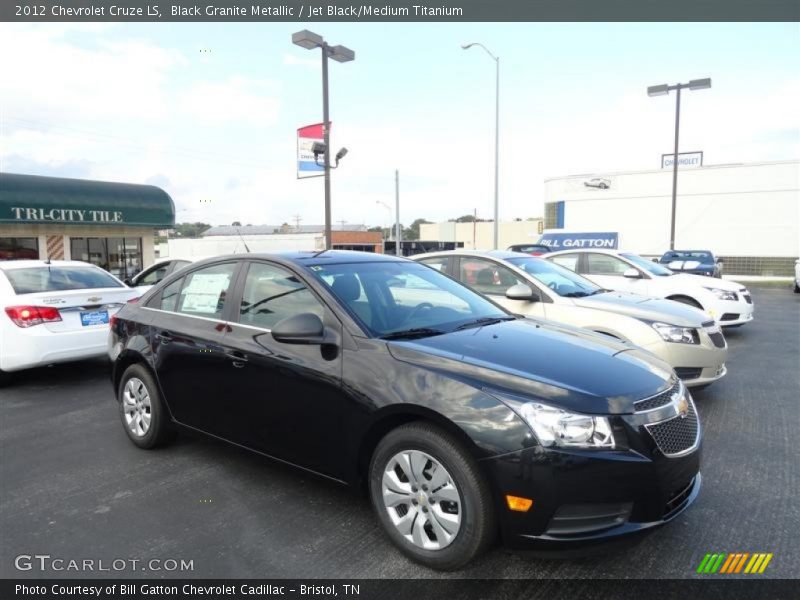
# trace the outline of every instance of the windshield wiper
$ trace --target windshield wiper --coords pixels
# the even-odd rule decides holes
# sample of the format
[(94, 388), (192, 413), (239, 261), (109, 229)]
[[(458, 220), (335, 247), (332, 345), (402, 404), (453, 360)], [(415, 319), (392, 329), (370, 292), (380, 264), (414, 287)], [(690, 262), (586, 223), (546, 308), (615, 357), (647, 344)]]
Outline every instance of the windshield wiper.
[(511, 316), (507, 316), (503, 317), (484, 317), (459, 325), (453, 330), (456, 331), (474, 327), (478, 327), (495, 324), (500, 322), (517, 319), (517, 317)]
[(379, 338), (384, 340), (407, 339), (418, 337), (425, 337), (439, 335), (446, 333), (445, 331), (431, 328), (412, 328), (410, 329), (397, 331), (388, 333)]
[(576, 298), (585, 297), (593, 294), (591, 293), (590, 293), (582, 291), (574, 291), (576, 292), (571, 292), (563, 294), (562, 293), (562, 297), (572, 298)]

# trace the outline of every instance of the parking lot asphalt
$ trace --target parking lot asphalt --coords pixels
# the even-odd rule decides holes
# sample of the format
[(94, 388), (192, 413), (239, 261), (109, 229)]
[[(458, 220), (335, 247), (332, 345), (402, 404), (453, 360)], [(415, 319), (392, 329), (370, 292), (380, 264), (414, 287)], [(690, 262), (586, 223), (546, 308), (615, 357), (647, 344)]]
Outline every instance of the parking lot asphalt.
[[(785, 287), (753, 287), (756, 321), (725, 333), (730, 347), (727, 378), (694, 395), (705, 431), (703, 465), (704, 484), (697, 502), (675, 521), (651, 533), (634, 546), (586, 559), (545, 558), (506, 550), (499, 545), (461, 571), (442, 575), (406, 560), (383, 535), (366, 498), (334, 484), (220, 442), (183, 436), (169, 447), (154, 451), (140, 451), (129, 442), (119, 421), (105, 361), (88, 361), (34, 370), (20, 374), (12, 386), (0, 390), (0, 573), (1, 577), (120, 577), (409, 578), (432, 577), (497, 578), (690, 578), (707, 552), (770, 552), (775, 555), (762, 577), (787, 578), (800, 574), (800, 466), (798, 446), (800, 416), (800, 296)], [(19, 554), (44, 554), (66, 559), (171, 559), (193, 561), (193, 572), (124, 570), (119, 572), (17, 571), (13, 562)]]

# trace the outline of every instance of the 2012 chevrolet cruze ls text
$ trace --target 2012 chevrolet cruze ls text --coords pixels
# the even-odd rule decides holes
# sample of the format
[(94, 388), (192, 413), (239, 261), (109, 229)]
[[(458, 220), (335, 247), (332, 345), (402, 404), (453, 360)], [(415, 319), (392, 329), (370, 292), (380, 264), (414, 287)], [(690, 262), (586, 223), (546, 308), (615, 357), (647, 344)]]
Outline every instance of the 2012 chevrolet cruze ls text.
[(178, 428), (196, 430), (351, 485), (365, 484), (385, 533), (406, 555), (433, 568), (452, 569), (467, 563), (499, 534), (511, 546), (588, 544), (651, 528), (674, 518), (698, 495), (701, 429), (693, 401), (670, 367), (649, 353), (584, 330), (516, 316), (432, 268), (403, 259), (366, 253), (330, 252), (218, 257), (196, 263), (166, 278), (134, 304), (127, 304), (112, 320), (109, 347), (121, 419), (130, 440), (144, 449), (164, 444)]

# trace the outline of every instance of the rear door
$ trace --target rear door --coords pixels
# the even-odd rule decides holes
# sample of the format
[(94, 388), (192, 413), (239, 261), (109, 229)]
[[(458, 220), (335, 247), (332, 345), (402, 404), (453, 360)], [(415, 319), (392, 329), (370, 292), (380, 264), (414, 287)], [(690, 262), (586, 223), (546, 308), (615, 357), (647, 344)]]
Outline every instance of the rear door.
[(237, 415), (239, 428), (230, 434), (233, 439), (273, 456), (333, 477), (342, 477), (341, 467), (344, 448), (341, 437), (343, 419), (349, 407), (348, 395), (341, 388), (342, 365), (341, 346), (300, 345), (279, 343), (271, 335), (271, 328), (284, 318), (302, 313), (313, 313), (320, 317), (329, 331), (341, 340), (342, 325), (333, 313), (296, 273), (280, 265), (268, 262), (246, 262), (236, 296), (236, 309), (224, 338), (226, 361), (224, 378), (228, 383), (227, 407)]
[(151, 344), (156, 372), (168, 406), (174, 418), (184, 424), (226, 438), (234, 418), (229, 408), (231, 370), (222, 343), (227, 327), (228, 314), (231, 309), (229, 298), (239, 267), (239, 261), (229, 261), (195, 269), (164, 287), (161, 292), (149, 300), (145, 309), (152, 313), (151, 330)]

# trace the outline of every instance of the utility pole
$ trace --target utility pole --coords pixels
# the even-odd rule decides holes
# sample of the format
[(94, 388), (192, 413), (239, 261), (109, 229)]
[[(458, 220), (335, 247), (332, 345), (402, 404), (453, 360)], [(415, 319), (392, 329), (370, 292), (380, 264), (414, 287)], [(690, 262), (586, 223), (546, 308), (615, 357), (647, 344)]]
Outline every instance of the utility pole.
[(396, 256), (402, 256), (401, 246), (402, 240), (402, 233), (400, 220), (399, 179), (399, 170), (396, 169), (395, 174), (395, 189), (396, 211), (395, 238), (396, 236)]

